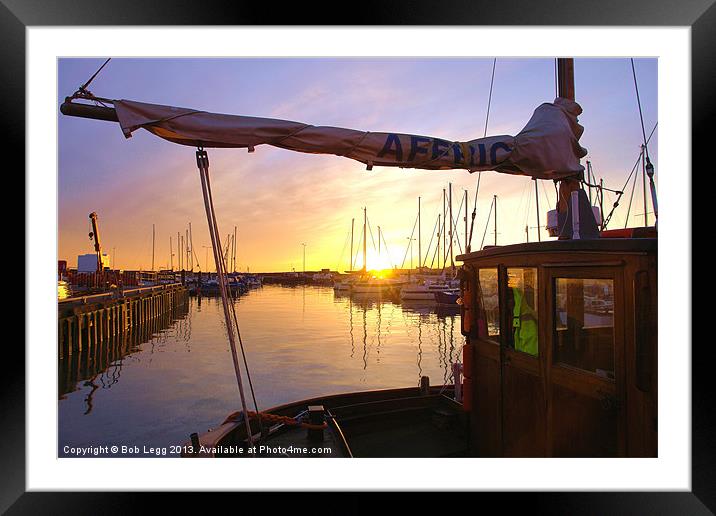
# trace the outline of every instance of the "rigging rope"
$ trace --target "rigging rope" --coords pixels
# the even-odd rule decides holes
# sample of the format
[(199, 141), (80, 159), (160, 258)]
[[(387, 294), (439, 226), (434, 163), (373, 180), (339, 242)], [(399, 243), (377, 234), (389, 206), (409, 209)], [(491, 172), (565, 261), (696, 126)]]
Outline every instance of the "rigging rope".
[(393, 268), (394, 267), (390, 253), (386, 242), (384, 237), (385, 231), (381, 232), (379, 239), (380, 238), (382, 238), (383, 243), (385, 247), (385, 252), (388, 256), (388, 258), (391, 268)]
[[(221, 256), (221, 246), (210, 187), (209, 176), (209, 164), (207, 152), (200, 147), (196, 153), (197, 165), (199, 170), (206, 213), (217, 272), (217, 280), (219, 285), (227, 332), (229, 340), (234, 368), (239, 390), (243, 412), (248, 413), (240, 366), (237, 356), (233, 323), (237, 321), (235, 313), (233, 322), (229, 310), (229, 306), (223, 256)], [(249, 419), (245, 418), (247, 437), (249, 445), (253, 447), (253, 439)], [(239, 341), (243, 350), (243, 345), (239, 335)]]
[(640, 99), (639, 91), (635, 69), (634, 64), (634, 60), (632, 57), (631, 61), (631, 65), (636, 93), (641, 125), (641, 127), (646, 155), (646, 159), (649, 160), (649, 156), (648, 151), (646, 134), (645, 133), (645, 129), (641, 104)]
[[(481, 175), (482, 171), (478, 171), (478, 178), (476, 186), (476, 190), (473, 210), (471, 216), (471, 222), (468, 240), (466, 243), (466, 252), (469, 253), (471, 249), (471, 244), (477, 209), (477, 201), (479, 190)], [(493, 61), (490, 88), (489, 92), (486, 119), (484, 130), (484, 138), (486, 136), (488, 125), (492, 93), (494, 84), (494, 80), (496, 63), (496, 57)]]
[[(429, 257), (429, 251), (432, 245), (433, 240), (435, 236), (436, 231), (438, 224), (439, 218), (436, 218), (435, 226), (434, 227), (426, 252), (425, 258), (422, 262), (422, 266), (424, 266), (427, 261), (428, 255)], [(432, 269), (432, 265), (431, 263), (431, 267)], [(434, 262), (434, 257), (433, 260)]]
[[(612, 208), (610, 212), (604, 221), (603, 227), (605, 230), (615, 210), (619, 205), (619, 203), (624, 192), (627, 188), (632, 176), (636, 170), (644, 152), (642, 148), (631, 172), (627, 178), (623, 187), (621, 191), (616, 191), (617, 195), (617, 198), (614, 202)], [(654, 126), (649, 136), (646, 141), (648, 143), (651, 139), (655, 131), (658, 126), (658, 121)], [(603, 190), (602, 195), (603, 197)]]
[[(355, 267), (355, 264), (359, 263), (357, 261), (358, 255), (360, 252), (360, 246), (357, 246), (356, 252), (352, 264), (352, 271)], [(359, 243), (363, 236), (363, 228), (361, 228), (361, 231), (359, 237)], [(364, 266), (365, 268), (365, 263)]]
[(411, 245), (412, 241), (416, 226), (417, 227), (418, 218), (416, 215), (416, 217), (413, 229), (409, 238), (409, 240), (403, 260), (401, 264), (401, 269), (404, 267), (405, 261), (407, 258), (408, 251), (410, 250)]
[[(638, 177), (638, 173), (634, 175), (634, 180), (632, 184), (632, 189), (629, 202), (627, 213), (625, 219), (624, 228), (626, 229), (628, 225), (628, 222), (631, 208), (634, 195), (636, 188), (636, 181)], [(641, 158), (644, 152), (644, 151), (642, 146), (642, 152), (641, 151), (640, 156)], [(646, 211), (646, 206), (645, 209)]]
[(483, 247), (486, 234), (488, 228), (494, 203), (494, 196), (492, 201), (490, 207), (490, 211), (488, 214), (488, 218), (486, 222), (485, 230), (480, 247), (481, 250)]

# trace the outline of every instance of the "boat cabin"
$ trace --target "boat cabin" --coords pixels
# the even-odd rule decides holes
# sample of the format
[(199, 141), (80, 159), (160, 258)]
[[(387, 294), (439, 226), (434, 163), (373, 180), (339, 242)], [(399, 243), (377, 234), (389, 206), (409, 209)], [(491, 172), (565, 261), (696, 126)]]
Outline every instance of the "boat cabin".
[(464, 263), (461, 273), (462, 332), (466, 339), (463, 351), (463, 405), (469, 416), (470, 454), (474, 456), (657, 457), (657, 238), (634, 238), (631, 232), (628, 238), (602, 238), (590, 240), (560, 240), (489, 248), (456, 257)]

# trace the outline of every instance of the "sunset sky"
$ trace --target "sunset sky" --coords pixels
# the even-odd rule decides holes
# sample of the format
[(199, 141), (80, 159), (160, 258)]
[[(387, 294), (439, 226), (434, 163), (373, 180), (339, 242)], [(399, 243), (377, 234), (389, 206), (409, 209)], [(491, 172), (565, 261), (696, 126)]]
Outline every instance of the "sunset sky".
[[(382, 58), (128, 59), (113, 58), (89, 88), (97, 96), (193, 108), (220, 113), (276, 118), (362, 130), (410, 133), (464, 141), (483, 136), (493, 60), (489, 58)], [(336, 156), (303, 154), (261, 145), (251, 154), (242, 149), (208, 149), (218, 224), (223, 239), (237, 226), (237, 269), (255, 272), (302, 270), (303, 242), (306, 246), (306, 269), (348, 269), (351, 219), (356, 218), (356, 250), (362, 222), (362, 206), (366, 206), (375, 239), (380, 225), (389, 250), (378, 259), (369, 236), (369, 268), (401, 266), (417, 213), (418, 196), (422, 197), (422, 248), (425, 256), (438, 213), (442, 213), (442, 189), (453, 183), (453, 214), (455, 218), (466, 188), (471, 212), (478, 175), (463, 170), (431, 171), (378, 167), (368, 172), (362, 163)], [(96, 71), (103, 59), (60, 59), (58, 63), (58, 223), (58, 257), (76, 267), (77, 255), (94, 252), (89, 236), (89, 212), (97, 211), (104, 252), (117, 257), (113, 267), (130, 270), (151, 268), (152, 224), (156, 226), (155, 268), (169, 266), (169, 237), (176, 253), (176, 237), (192, 224), (194, 247), (203, 271), (209, 238), (193, 148), (166, 142), (145, 131), (136, 131), (131, 139), (125, 139), (118, 124), (59, 115), (59, 105)], [(621, 189), (639, 154), (642, 135), (630, 59), (575, 59), (576, 99), (584, 110), (579, 122), (586, 128), (580, 144), (588, 149), (594, 172), (611, 189)], [(487, 135), (517, 134), (540, 103), (553, 101), (556, 94), (553, 59), (497, 59)], [(526, 177), (482, 172), (472, 247), (480, 248), (493, 194), (498, 196), (498, 244), (525, 242), (525, 225), (530, 226), (530, 241), (537, 239), (534, 182)], [(647, 136), (657, 121), (657, 59), (635, 59), (635, 64)], [(555, 189), (552, 181), (539, 181), (541, 224), (556, 201)], [(630, 227), (644, 224), (640, 176), (629, 220)], [(630, 184), (609, 226), (623, 228), (631, 190)], [(648, 147), (658, 176), (658, 127)], [(460, 216), (457, 230), (463, 243), (464, 223)], [(604, 207), (608, 212), (615, 197), (608, 193)], [(491, 221), (484, 244), (494, 241)], [(215, 270), (209, 250), (209, 270)], [(414, 265), (418, 260), (414, 242)]]

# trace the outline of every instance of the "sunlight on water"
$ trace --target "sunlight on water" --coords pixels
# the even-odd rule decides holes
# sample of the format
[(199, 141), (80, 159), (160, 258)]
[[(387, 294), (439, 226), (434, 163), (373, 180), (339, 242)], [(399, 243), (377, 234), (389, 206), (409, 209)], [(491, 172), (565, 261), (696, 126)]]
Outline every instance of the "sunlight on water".
[[(315, 396), (354, 391), (417, 386), (422, 375), (430, 376), (431, 384), (450, 383), (451, 363), (460, 360), (463, 341), (458, 313), (455, 309), (437, 310), (433, 304), (401, 305), (398, 300), (357, 299), (335, 294), (332, 288), (263, 286), (236, 299), (236, 309), (259, 409)], [(64, 457), (63, 446), (168, 446), (182, 444), (192, 432), (202, 432), (221, 423), (227, 414), (241, 407), (223, 320), (220, 298), (191, 298), (187, 314), (173, 321), (166, 321), (165, 329), (139, 337), (136, 345), (111, 344), (96, 357), (78, 353), (59, 362), (59, 455)]]

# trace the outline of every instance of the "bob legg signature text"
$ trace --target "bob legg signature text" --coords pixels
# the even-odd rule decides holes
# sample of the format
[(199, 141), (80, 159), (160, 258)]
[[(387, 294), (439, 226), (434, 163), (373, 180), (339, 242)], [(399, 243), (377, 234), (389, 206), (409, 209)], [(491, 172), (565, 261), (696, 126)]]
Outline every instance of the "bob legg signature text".
[[(81, 447), (63, 446), (63, 454), (76, 456), (80, 457), (85, 456), (96, 456), (112, 454), (127, 455), (145, 455), (166, 456), (171, 450), (166, 447), (136, 446), (128, 446), (124, 445), (120, 446), (113, 445), (113, 446), (106, 445), (104, 446), (93, 446)], [(178, 453), (178, 446), (176, 446), (177, 450), (172, 449), (171, 453)]]

